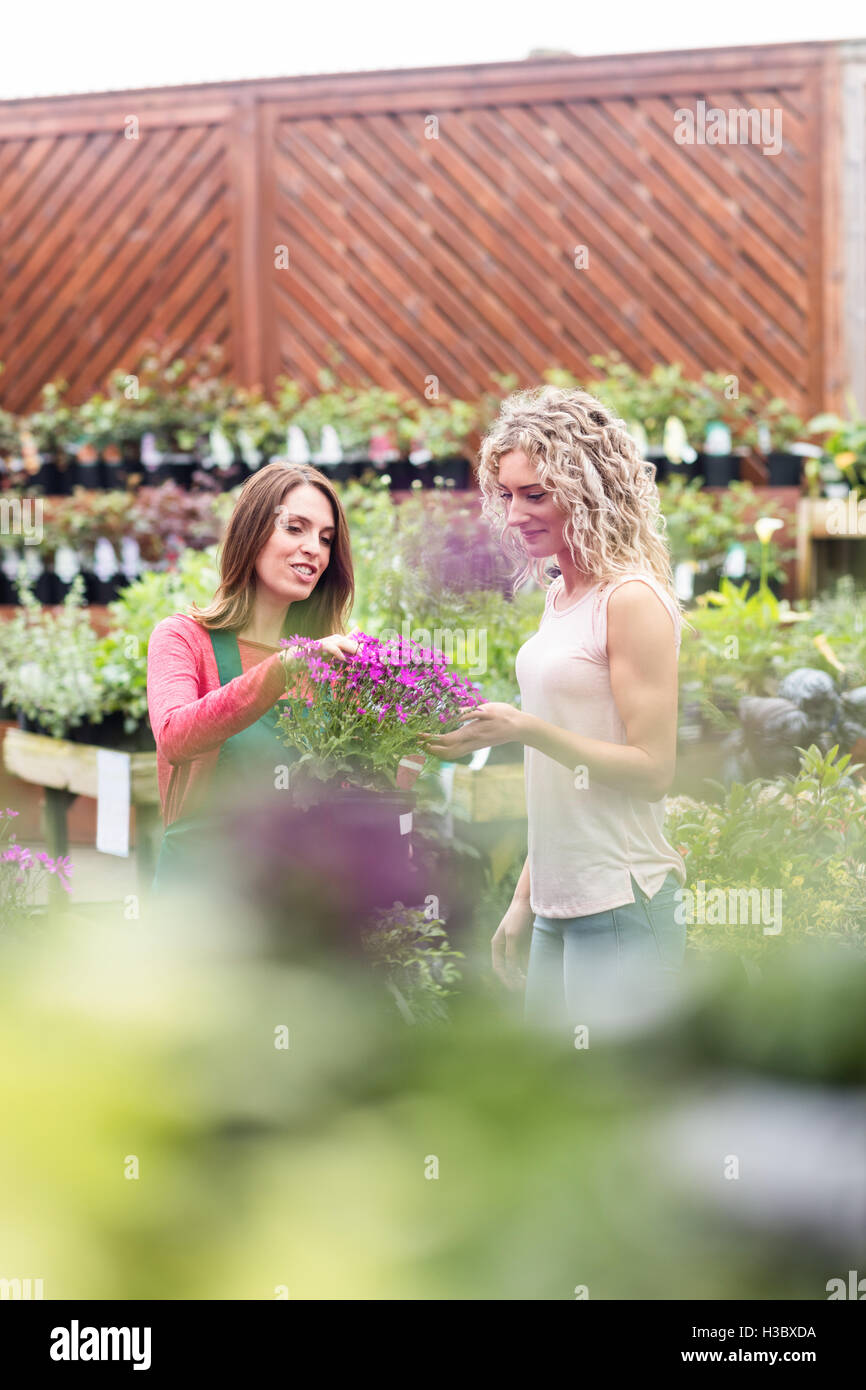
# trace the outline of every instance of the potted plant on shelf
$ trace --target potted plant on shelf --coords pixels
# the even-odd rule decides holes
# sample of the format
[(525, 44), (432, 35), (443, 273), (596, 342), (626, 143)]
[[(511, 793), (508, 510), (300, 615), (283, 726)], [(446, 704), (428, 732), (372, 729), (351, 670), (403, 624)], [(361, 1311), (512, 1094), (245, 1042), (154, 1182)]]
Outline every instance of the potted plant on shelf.
[(747, 403), (744, 397), (729, 395), (729, 378), (723, 374), (709, 371), (703, 374), (700, 382), (693, 383), (693, 416), (699, 429), (702, 417), (703, 442), (700, 458), (701, 472), (708, 487), (728, 488), (740, 480), (743, 456), (749, 451), (746, 438), (747, 418)]
[(416, 410), (414, 427), (416, 431), (409, 457), (410, 464), (422, 451), (429, 454), (434, 474), (458, 488), (466, 488), (470, 477), (470, 465), (468, 457), (468, 441), (478, 428), (479, 410), (476, 404), (454, 398), (433, 404), (426, 404)]
[(720, 496), (707, 493), (700, 478), (688, 480), (679, 476), (673, 476), (659, 486), (660, 496), (678, 592), (683, 599), (689, 599), (718, 586), (727, 554), (737, 538), (737, 527), (729, 509), (720, 504)]
[(83, 603), (83, 580), (78, 577), (57, 612), (44, 607), (35, 596), (29, 583), (23, 578), (18, 585), (20, 607), (4, 626), (4, 637), (0, 659), (0, 684), (3, 704), (18, 711), (19, 728), (56, 737), (68, 737), (73, 729), (87, 721), (99, 717), (102, 695), (94, 670), (94, 654), (97, 638)]
[[(247, 477), (284, 452), (285, 438), (284, 418), (280, 406), (265, 399), (260, 388), (250, 389), (235, 387), (228, 394), (218, 418), (218, 428), (231, 447), (233, 462), (238, 471), (238, 476), (232, 476), (231, 486), (240, 480), (240, 476)], [(277, 392), (283, 402), (288, 403), (291, 399), (288, 382), (283, 378)]]
[[(0, 407), (0, 478), (5, 483), (5, 476), (11, 473), (11, 459), (16, 458), (19, 445), (19, 428), (17, 419), (12, 413)], [(0, 375), (3, 367), (0, 362)]]
[(815, 447), (802, 439), (808, 427), (783, 399), (770, 396), (760, 384), (746, 403), (748, 420), (744, 438), (768, 469), (768, 485), (773, 486), (799, 486), (803, 477), (804, 457), (815, 453)]
[(843, 495), (852, 490), (866, 489), (866, 420), (857, 417), (856, 402), (850, 400), (851, 415), (848, 419), (832, 413), (819, 414), (808, 422), (807, 429), (811, 434), (824, 435), (823, 457), (809, 473), (823, 483), (825, 493), (828, 497)]
[(372, 385), (347, 391), (348, 418), (347, 424), (355, 439), (359, 441), (367, 462), (380, 471), (389, 474), (392, 487), (407, 487), (412, 480), (417, 466), (408, 463), (408, 456), (413, 447), (416, 426), (414, 420), (412, 403), (397, 391)]
[(66, 403), (67, 382), (60, 380), (43, 385), (40, 408), (20, 420), (21, 455), (29, 487), (37, 487), (46, 495), (69, 494), (73, 480), (71, 446), (75, 430), (73, 409)]
[[(368, 442), (351, 417), (351, 393), (344, 387), (338, 387), (334, 373), (324, 368), (318, 375), (320, 391), (302, 400), (286, 418), (287, 433), (293, 426), (307, 442), (309, 454), (319, 460), (317, 465), (337, 482), (360, 476), (362, 461), (366, 458)], [(332, 460), (324, 456), (328, 454), (326, 428), (334, 433), (329, 437), (336, 442)], [(291, 457), (288, 439), (285, 453)]]
[(699, 450), (703, 442), (708, 416), (707, 390), (700, 385), (685, 378), (680, 364), (656, 364), (648, 375), (642, 374), (621, 359), (617, 353), (607, 357), (595, 356), (590, 358), (592, 365), (602, 374), (600, 379), (589, 382), (586, 388), (594, 394), (629, 427), (646, 450), (645, 457), (655, 465), (658, 481), (676, 472), (691, 477), (701, 476), (701, 457)]
[(195, 468), (207, 455), (209, 438), (225, 402), (229, 388), (217, 370), (223, 359), (223, 349), (215, 344), (205, 347), (191, 361), (175, 356), (172, 344), (148, 344), (135, 373), (138, 385), (137, 416), (148, 428), (141, 434), (141, 458), (144, 480), (151, 485), (163, 481), (173, 481), (188, 489)]

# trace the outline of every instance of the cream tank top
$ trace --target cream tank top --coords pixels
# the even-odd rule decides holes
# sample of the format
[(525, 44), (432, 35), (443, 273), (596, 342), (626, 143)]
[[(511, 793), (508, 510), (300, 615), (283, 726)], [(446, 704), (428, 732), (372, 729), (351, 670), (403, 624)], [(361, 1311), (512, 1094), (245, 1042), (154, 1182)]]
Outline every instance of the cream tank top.
[[(635, 902), (630, 875), (648, 897), (654, 896), (671, 870), (684, 886), (687, 872), (682, 858), (664, 836), (664, 800), (648, 802), (590, 780), (590, 786), (576, 788), (574, 771), (528, 746), (524, 751), (531, 908), (537, 915), (557, 919), (588, 915)], [(627, 580), (639, 579), (654, 589), (672, 617), (678, 655), (682, 624), (679, 609), (662, 584), (651, 575), (633, 572), (596, 585), (562, 613), (553, 606), (562, 589), (561, 575), (550, 585), (539, 629), (519, 650), (515, 663), (523, 710), (569, 732), (612, 743), (628, 742), (611, 691), (607, 643), (607, 603), (613, 590)]]

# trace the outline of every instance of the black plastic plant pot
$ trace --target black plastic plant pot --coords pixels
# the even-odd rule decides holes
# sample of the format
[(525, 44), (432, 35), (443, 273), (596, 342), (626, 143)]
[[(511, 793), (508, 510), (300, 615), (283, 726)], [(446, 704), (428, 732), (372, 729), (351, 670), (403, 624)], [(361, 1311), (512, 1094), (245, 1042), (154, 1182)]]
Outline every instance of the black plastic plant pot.
[(740, 456), (732, 454), (721, 455), (701, 454), (698, 461), (701, 466), (701, 471), (707, 487), (728, 487), (732, 482), (740, 481), (741, 461)]
[(367, 460), (356, 460), (346, 459), (337, 463), (313, 465), (334, 482), (344, 482), (360, 478), (367, 469), (373, 469), (374, 465)]
[(72, 581), (65, 581), (55, 574), (53, 577), (54, 583), (52, 591), (54, 595), (50, 602), (56, 604), (62, 604), (72, 587)]
[(171, 481), (171, 473), (169, 464), (164, 460), (158, 464), (148, 466), (142, 465), (140, 470), (141, 476), (141, 485), (147, 487), (156, 487), (167, 481)]
[(100, 485), (105, 491), (125, 490), (128, 484), (128, 480), (131, 474), (141, 470), (129, 466), (124, 459), (118, 462), (102, 462), (102, 480)]
[(183, 489), (189, 490), (191, 486), (192, 473), (199, 466), (199, 462), (195, 455), (190, 453), (176, 453), (168, 455), (164, 460), (162, 467), (166, 468), (166, 479), (174, 482)]
[(436, 477), (442, 477), (446, 483), (452, 483), (457, 489), (464, 489), (469, 486), (471, 470), (469, 460), (461, 456), (452, 456), (445, 458), (433, 460), (426, 466), (432, 477), (434, 487)]
[(42, 490), (45, 495), (54, 495), (61, 491), (57, 455), (53, 453), (39, 453), (39, 469), (30, 476), (28, 481), (34, 486)]
[(127, 732), (124, 727), (125, 717), (123, 711), (115, 711), (105, 715), (101, 721), (97, 722), (86, 721), (69, 732), (68, 737), (72, 742), (94, 745), (124, 752), (146, 752), (155, 750), (155, 743), (149, 723), (140, 724), (131, 732)]
[(26, 716), (22, 711), (18, 710), (16, 714), (16, 725), (22, 732), (33, 733), (48, 736), (52, 736), (52, 731), (40, 724), (38, 720), (32, 719)]
[(109, 580), (101, 579), (95, 572), (83, 569), (82, 574), (84, 581), (86, 603), (93, 605), (105, 605), (113, 601), (118, 595), (121, 589), (127, 585), (128, 581), (121, 571)]
[(413, 480), (420, 475), (420, 470), (414, 466), (406, 459), (401, 458), (392, 462), (385, 467), (384, 471), (390, 478), (390, 491), (401, 491), (406, 490), (410, 487)]
[(789, 453), (781, 451), (772, 451), (764, 457), (769, 472), (768, 485), (777, 487), (788, 486), (794, 487), (800, 485), (802, 479), (803, 465), (803, 458), (799, 455)]
[(55, 495), (71, 495), (77, 480), (77, 461), (73, 454), (57, 454), (56, 463), (56, 472), (54, 490)]
[(54, 605), (62, 602), (62, 585), (49, 564), (36, 579), (33, 589), (34, 597), (42, 604), (46, 606)]
[(699, 570), (693, 573), (693, 583), (692, 596), (696, 597), (704, 593), (718, 590), (723, 573), (721, 566), (716, 566), (703, 571)]
[(18, 606), (18, 598), (17, 591), (13, 583), (2, 569), (0, 569), (0, 606)]
[(704, 476), (703, 469), (703, 455), (699, 454), (693, 463), (689, 464), (683, 462), (677, 463), (671, 462), (660, 448), (651, 448), (646, 451), (644, 456), (647, 462), (654, 463), (656, 470), (656, 482), (660, 483), (672, 476), (679, 475), (687, 479)]
[(141, 459), (141, 439), (126, 439), (120, 445), (122, 458), (120, 463), (112, 466), (120, 470), (125, 480), (131, 474), (140, 474), (143, 470)]
[[(753, 596), (760, 588), (760, 573), (748, 569), (744, 576), (736, 582), (740, 584), (749, 582), (749, 596)], [(782, 598), (786, 585), (784, 579), (770, 578), (767, 582), (766, 587), (777, 600)]]
[(76, 459), (71, 466), (72, 485), (94, 490), (98, 490), (104, 488), (104, 466), (100, 460), (84, 462)]

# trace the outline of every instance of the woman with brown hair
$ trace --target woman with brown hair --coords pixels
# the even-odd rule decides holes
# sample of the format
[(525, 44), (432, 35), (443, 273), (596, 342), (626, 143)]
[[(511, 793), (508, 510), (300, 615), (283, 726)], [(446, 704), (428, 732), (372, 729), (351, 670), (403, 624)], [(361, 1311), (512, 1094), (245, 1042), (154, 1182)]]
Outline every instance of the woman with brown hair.
[(220, 584), (210, 605), (167, 617), (155, 626), (148, 648), (148, 708), (157, 748), (158, 778), (165, 830), (154, 882), (156, 891), (183, 881), (191, 869), (201, 866), (213, 826), (206, 807), (250, 791), (263, 797), (274, 789), (276, 767), (286, 764), (293, 755), (277, 736), (278, 704), (299, 664), (293, 649), (279, 646), (279, 640), (296, 634), (320, 639), (325, 652), (341, 661), (358, 647), (344, 632), (355, 592), (347, 523), (342, 504), (331, 482), (317, 469), (276, 461), (259, 470), (243, 487), (220, 549)]

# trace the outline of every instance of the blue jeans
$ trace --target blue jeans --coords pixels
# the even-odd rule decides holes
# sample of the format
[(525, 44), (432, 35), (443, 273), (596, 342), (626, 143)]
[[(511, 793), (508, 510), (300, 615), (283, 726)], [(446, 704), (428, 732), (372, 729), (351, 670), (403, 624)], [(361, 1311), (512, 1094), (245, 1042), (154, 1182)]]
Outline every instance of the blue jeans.
[(672, 871), (651, 900), (631, 877), (635, 902), (594, 914), (564, 919), (535, 917), (531, 940), (523, 1014), (527, 1022), (557, 1029), (593, 1022), (620, 1032), (663, 1007), (675, 989), (685, 950), (686, 924), (676, 922), (677, 893), (681, 885)]

